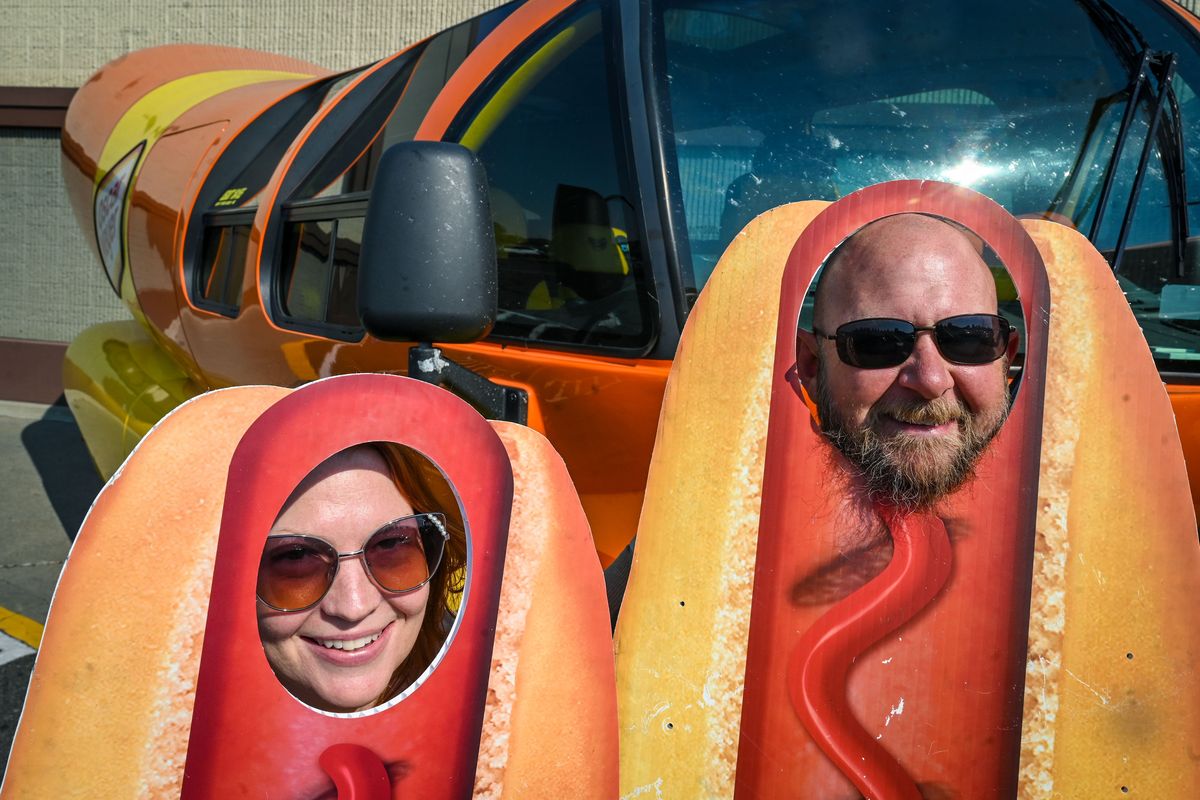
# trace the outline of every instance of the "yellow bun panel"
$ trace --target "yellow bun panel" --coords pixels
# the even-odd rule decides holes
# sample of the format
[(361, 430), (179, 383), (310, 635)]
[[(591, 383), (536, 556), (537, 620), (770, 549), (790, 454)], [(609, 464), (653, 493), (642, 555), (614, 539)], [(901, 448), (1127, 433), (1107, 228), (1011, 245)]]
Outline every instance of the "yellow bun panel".
[(781, 277), (789, 255), (802, 230), (830, 203), (809, 201), (779, 207), (758, 217), (731, 242), (706, 285), (686, 325), (666, 389), (649, 474), (632, 570), (617, 628), (615, 642), (619, 725), (621, 796), (694, 798), (732, 795), (756, 549)]
[(1024, 222), (1044, 258), (1051, 284), (1052, 307), (1039, 499), (1037, 558), (1035, 565), (1021, 773), (1021, 797), (1113, 797), (1200, 798), (1200, 548), (1185, 466), (1170, 403), (1134, 317), (1108, 264), (1081, 234), (1052, 222)]

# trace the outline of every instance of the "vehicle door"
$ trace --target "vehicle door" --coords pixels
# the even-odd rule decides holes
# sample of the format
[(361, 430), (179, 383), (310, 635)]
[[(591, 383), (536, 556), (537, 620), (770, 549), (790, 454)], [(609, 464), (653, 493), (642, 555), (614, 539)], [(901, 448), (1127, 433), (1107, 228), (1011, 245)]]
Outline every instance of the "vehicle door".
[[(500, 282), (500, 309), (496, 328), (486, 342), (445, 348), (446, 355), (495, 380), (530, 391), (529, 424), (547, 434), (571, 470), (604, 557), (616, 556), (636, 526), (665, 377), (678, 328), (672, 317), (664, 339), (657, 297), (672, 294), (668, 279), (651, 271), (645, 214), (634, 170), (617, 4), (595, 0), (577, 4), (537, 2), (497, 10), (458, 26), (354, 77), (285, 151), (256, 208), (230, 212), (211, 207), (205, 218), (207, 248), (195, 263), (220, 262), (221, 242), (248, 242), (241, 308), (219, 303), (192, 313), (185, 322), (197, 361), (212, 386), (265, 382), (292, 385), (333, 374), (370, 371), (405, 372), (409, 344), (377, 341), (362, 331), (355, 308), (356, 272), (366, 206), (379, 158), (390, 144), (418, 138), (458, 140), (478, 153), (490, 177)], [(217, 268), (202, 267), (192, 285), (194, 295), (217, 283)], [(441, 130), (428, 133), (434, 117), (446, 119)]]

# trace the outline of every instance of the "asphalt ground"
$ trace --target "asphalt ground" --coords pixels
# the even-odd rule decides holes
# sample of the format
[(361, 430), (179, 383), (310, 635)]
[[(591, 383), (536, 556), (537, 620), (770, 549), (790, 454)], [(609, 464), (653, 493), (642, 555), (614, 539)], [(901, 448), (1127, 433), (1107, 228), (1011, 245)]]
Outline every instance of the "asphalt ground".
[(11, 742), (20, 715), (41, 632), (59, 574), (77, 530), (103, 483), (94, 468), (70, 412), (64, 407), (0, 401), (0, 519), (4, 526), (0, 539), (0, 771), (6, 765)]

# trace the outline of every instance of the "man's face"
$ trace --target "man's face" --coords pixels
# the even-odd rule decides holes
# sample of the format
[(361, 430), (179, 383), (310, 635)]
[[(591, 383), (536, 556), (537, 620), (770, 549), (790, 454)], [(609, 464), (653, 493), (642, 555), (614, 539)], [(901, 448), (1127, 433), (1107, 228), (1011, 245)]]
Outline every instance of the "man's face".
[[(979, 455), (1003, 422), (1008, 410), (1006, 367), (1017, 347), (1014, 334), (1004, 357), (983, 365), (952, 364), (941, 355), (931, 333), (918, 333), (913, 353), (899, 366), (877, 369), (861, 369), (841, 362), (832, 340), (809, 340), (816, 353), (816, 380), (810, 384), (824, 433), (861, 471), (872, 495), (906, 507), (927, 507), (966, 481)], [(966, 238), (947, 224), (925, 216), (902, 215), (877, 222), (858, 234), (823, 287), (816, 327), (830, 334), (845, 322), (874, 317), (897, 318), (922, 327), (959, 314), (996, 313), (996, 294), (991, 274)]]

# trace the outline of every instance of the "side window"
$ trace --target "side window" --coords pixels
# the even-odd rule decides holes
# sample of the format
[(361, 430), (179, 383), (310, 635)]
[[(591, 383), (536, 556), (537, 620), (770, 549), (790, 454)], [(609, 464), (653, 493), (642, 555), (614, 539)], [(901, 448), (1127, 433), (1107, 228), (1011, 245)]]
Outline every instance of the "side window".
[(318, 82), (283, 99), (250, 124), (226, 150), (214, 167), (197, 200), (197, 216), (189, 226), (185, 241), (186, 286), (192, 303), (201, 308), (229, 316), (236, 316), (241, 306), (241, 292), (249, 241), (249, 230), (259, 203), (259, 195), (269, 180), (284, 152), (308, 121), (356, 75), (357, 71)]
[[(507, 6), (448, 29), (386, 65), (349, 93), (297, 158), (283, 188), (282, 235), (274, 242), (280, 246), (273, 267), (274, 281), (269, 292), (273, 316), (286, 327), (333, 338), (356, 340), (363, 336), (356, 304), (356, 280), (367, 201), (382, 153), (393, 144), (411, 140), (436, 96), (456, 69), (489, 31), (513, 10)], [(336, 136), (334, 143), (321, 151), (321, 142)]]
[(285, 237), (284, 251), (291, 266), (290, 278), (282, 301), (283, 311), (288, 317), (323, 323), (344, 328), (358, 327), (356, 300), (357, 267), (363, 228), (363, 216), (329, 220), (317, 220), (289, 224)]
[(250, 225), (246, 223), (206, 227), (196, 280), (196, 298), (216, 310), (235, 315), (241, 304), (241, 292), (244, 269), (249, 243)]
[(417, 51), (398, 57), (396, 61), (381, 68), (385, 73), (367, 80), (351, 91), (367, 94), (367, 103), (356, 103), (351, 95), (341, 102), (350, 104), (343, 113), (353, 118), (342, 122), (339, 136), (337, 119), (330, 117), (310, 137), (309, 147), (319, 147), (323, 137), (338, 136), (332, 147), (319, 157), (296, 158), (282, 208), (282, 241), (274, 261), (276, 282), (268, 296), (273, 297), (274, 315), (285, 326), (334, 338), (357, 340), (362, 334), (357, 314), (355, 290), (358, 258), (369, 189), (373, 179), (386, 129), (405, 105), (406, 89), (423, 52)]
[(648, 344), (654, 334), (640, 231), (628, 166), (610, 27), (598, 4), (592, 1), (535, 39), (507, 73), (490, 83), (451, 130), (449, 135), (477, 153), (488, 174), (498, 253), (500, 309), (494, 335), (537, 342), (639, 350)]

